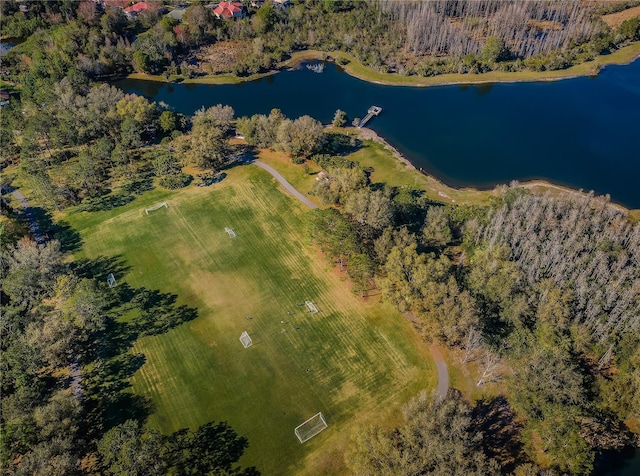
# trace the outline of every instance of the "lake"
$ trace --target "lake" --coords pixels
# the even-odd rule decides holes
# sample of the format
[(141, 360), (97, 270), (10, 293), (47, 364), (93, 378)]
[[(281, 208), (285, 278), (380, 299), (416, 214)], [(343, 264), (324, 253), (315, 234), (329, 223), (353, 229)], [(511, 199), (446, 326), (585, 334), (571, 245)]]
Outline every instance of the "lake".
[(233, 106), (237, 116), (267, 113), (275, 107), (291, 118), (307, 114), (325, 123), (331, 122), (336, 109), (343, 109), (351, 118), (364, 116), (371, 105), (381, 106), (384, 112), (367, 124), (413, 163), (451, 186), (485, 188), (515, 180), (545, 179), (554, 183), (610, 195), (613, 201), (632, 208), (640, 208), (640, 59), (627, 66), (607, 66), (598, 77), (583, 77), (552, 82), (443, 86), (423, 88), (372, 84), (350, 76), (335, 64), (327, 63), (322, 73), (316, 73), (304, 67), (236, 85), (174, 84), (126, 79), (115, 83), (120, 89), (166, 103), (176, 111), (191, 115), (198, 109), (220, 103)]

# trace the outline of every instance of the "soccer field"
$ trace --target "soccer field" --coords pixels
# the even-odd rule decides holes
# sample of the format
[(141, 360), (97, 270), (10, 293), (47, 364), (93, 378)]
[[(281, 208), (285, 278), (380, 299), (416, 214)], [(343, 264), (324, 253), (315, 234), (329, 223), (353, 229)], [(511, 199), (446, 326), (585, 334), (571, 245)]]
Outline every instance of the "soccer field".
[[(343, 467), (342, 453), (350, 435), (359, 425), (396, 418), (401, 405), (421, 390), (435, 388), (435, 369), (427, 350), (406, 319), (375, 296), (363, 301), (350, 292), (348, 284), (308, 240), (304, 224), (305, 207), (280, 190), (274, 179), (256, 166), (232, 168), (223, 182), (206, 188), (189, 187), (177, 192), (151, 191), (124, 207), (106, 212), (72, 214), (64, 218), (82, 235), (83, 248), (76, 257), (121, 256), (130, 268), (121, 279), (131, 285), (177, 294), (179, 303), (198, 308), (199, 317), (162, 335), (139, 339), (133, 351), (145, 354), (146, 362), (132, 378), (133, 391), (152, 399), (155, 409), (149, 424), (167, 433), (186, 427), (196, 427), (210, 421), (227, 421), (238, 434), (249, 439), (249, 446), (239, 464), (255, 467), (264, 474), (337, 474)], [(320, 411), (329, 427), (302, 445), (296, 436), (294, 428)], [(254, 344), (245, 349), (239, 339), (246, 330)], [(145, 214), (144, 209), (163, 201), (169, 205)], [(311, 301), (320, 312), (310, 313), (304, 301)], [(224, 229), (229, 226), (237, 235), (233, 239)]]

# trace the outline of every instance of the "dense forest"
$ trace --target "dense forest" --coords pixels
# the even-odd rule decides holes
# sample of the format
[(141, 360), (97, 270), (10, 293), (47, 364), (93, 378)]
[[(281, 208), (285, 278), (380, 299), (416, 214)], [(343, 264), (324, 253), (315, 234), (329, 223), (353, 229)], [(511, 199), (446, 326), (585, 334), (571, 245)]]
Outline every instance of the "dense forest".
[[(203, 474), (210, 472), (256, 475), (256, 469), (235, 467), (248, 442), (223, 422), (210, 422), (196, 429), (163, 436), (145, 425), (150, 404), (127, 391), (129, 377), (144, 363), (144, 356), (132, 353), (133, 342), (142, 335), (160, 334), (197, 317), (197, 309), (176, 305), (177, 296), (124, 285), (108, 289), (106, 274), (126, 268), (124, 263), (101, 260), (70, 261), (68, 253), (82, 246), (72, 228), (52, 218), (55, 211), (69, 207), (89, 211), (114, 209), (155, 187), (174, 189), (209, 181), (246, 150), (229, 145), (228, 138), (236, 127), (251, 147), (279, 149), (299, 164), (311, 159), (322, 168), (313, 192), (327, 207), (308, 213), (309, 234), (331, 263), (348, 276), (353, 292), (365, 298), (374, 289), (412, 320), (423, 337), (446, 346), (473, 375), (477, 388), (499, 382), (502, 393), (491, 400), (470, 401), (454, 391), (441, 403), (421, 394), (408, 404), (397, 427), (372, 426), (354, 433), (344, 461), (357, 474), (587, 474), (602, 467), (608, 456), (636, 444), (640, 405), (640, 226), (604, 198), (587, 195), (540, 196), (514, 184), (500, 189), (490, 206), (446, 205), (427, 200), (422, 190), (371, 183), (371, 172), (345, 156), (363, 144), (346, 132), (329, 131), (311, 117), (287, 118), (279, 111), (236, 119), (232, 108), (220, 104), (187, 117), (98, 81), (134, 70), (169, 75), (203, 75), (208, 66), (193, 62), (206, 47), (237, 44), (230, 71), (240, 75), (268, 69), (293, 51), (309, 48), (346, 51), (377, 70), (426, 75), (447, 71), (563, 67), (640, 38), (640, 20), (629, 19), (613, 32), (598, 17), (616, 7), (598, 2), (486, 2), (296, 2), (288, 9), (248, 6), (248, 19), (222, 23), (195, 1), (182, 24), (161, 16), (159, 8), (129, 21), (118, 7), (101, 8), (92, 1), (2, 2), (1, 34), (26, 40), (2, 57), (2, 86), (11, 91), (11, 103), (2, 107), (0, 160), (3, 169), (0, 238), (2, 280), (0, 462), (3, 472), (19, 474)], [(37, 207), (27, 214), (8, 197), (16, 180), (28, 188)], [(345, 114), (336, 113), (335, 126), (345, 125)]]

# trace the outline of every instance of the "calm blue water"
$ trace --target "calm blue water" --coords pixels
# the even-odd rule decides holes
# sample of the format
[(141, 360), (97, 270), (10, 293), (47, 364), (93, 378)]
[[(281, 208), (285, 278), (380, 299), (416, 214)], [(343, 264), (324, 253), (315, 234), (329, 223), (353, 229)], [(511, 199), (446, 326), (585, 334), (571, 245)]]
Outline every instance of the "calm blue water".
[(289, 118), (308, 114), (328, 124), (337, 108), (344, 110), (351, 117), (363, 117), (371, 104), (383, 107), (383, 113), (369, 123), (370, 127), (384, 137), (414, 164), (450, 185), (486, 188), (513, 180), (547, 179), (555, 183), (611, 195), (613, 201), (640, 209), (640, 59), (628, 66), (609, 66), (596, 78), (585, 77), (554, 82), (431, 87), (427, 88), (385, 86), (368, 83), (352, 77), (333, 64), (327, 64), (324, 73), (318, 74), (305, 68), (284, 72), (259, 80), (239, 85), (170, 84), (131, 80), (122, 80), (115, 84), (126, 92), (134, 92), (158, 101), (163, 101), (182, 113), (191, 114), (199, 108), (221, 103), (231, 105), (238, 116), (269, 112), (273, 108), (280, 108)]

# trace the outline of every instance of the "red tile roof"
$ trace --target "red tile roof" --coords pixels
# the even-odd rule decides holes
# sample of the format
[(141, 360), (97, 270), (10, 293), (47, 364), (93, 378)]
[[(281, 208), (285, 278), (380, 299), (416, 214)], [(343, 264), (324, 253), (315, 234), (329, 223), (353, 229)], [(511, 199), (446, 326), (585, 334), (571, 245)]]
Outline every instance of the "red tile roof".
[(222, 17), (231, 18), (239, 15), (235, 15), (242, 12), (242, 2), (220, 2), (218, 6), (212, 10), (218, 17)]
[(139, 13), (143, 11), (145, 11), (151, 7), (145, 2), (138, 2), (123, 10), (126, 13)]
[(103, 0), (100, 2), (103, 6), (108, 7), (117, 7), (124, 8), (132, 1), (130, 0)]

